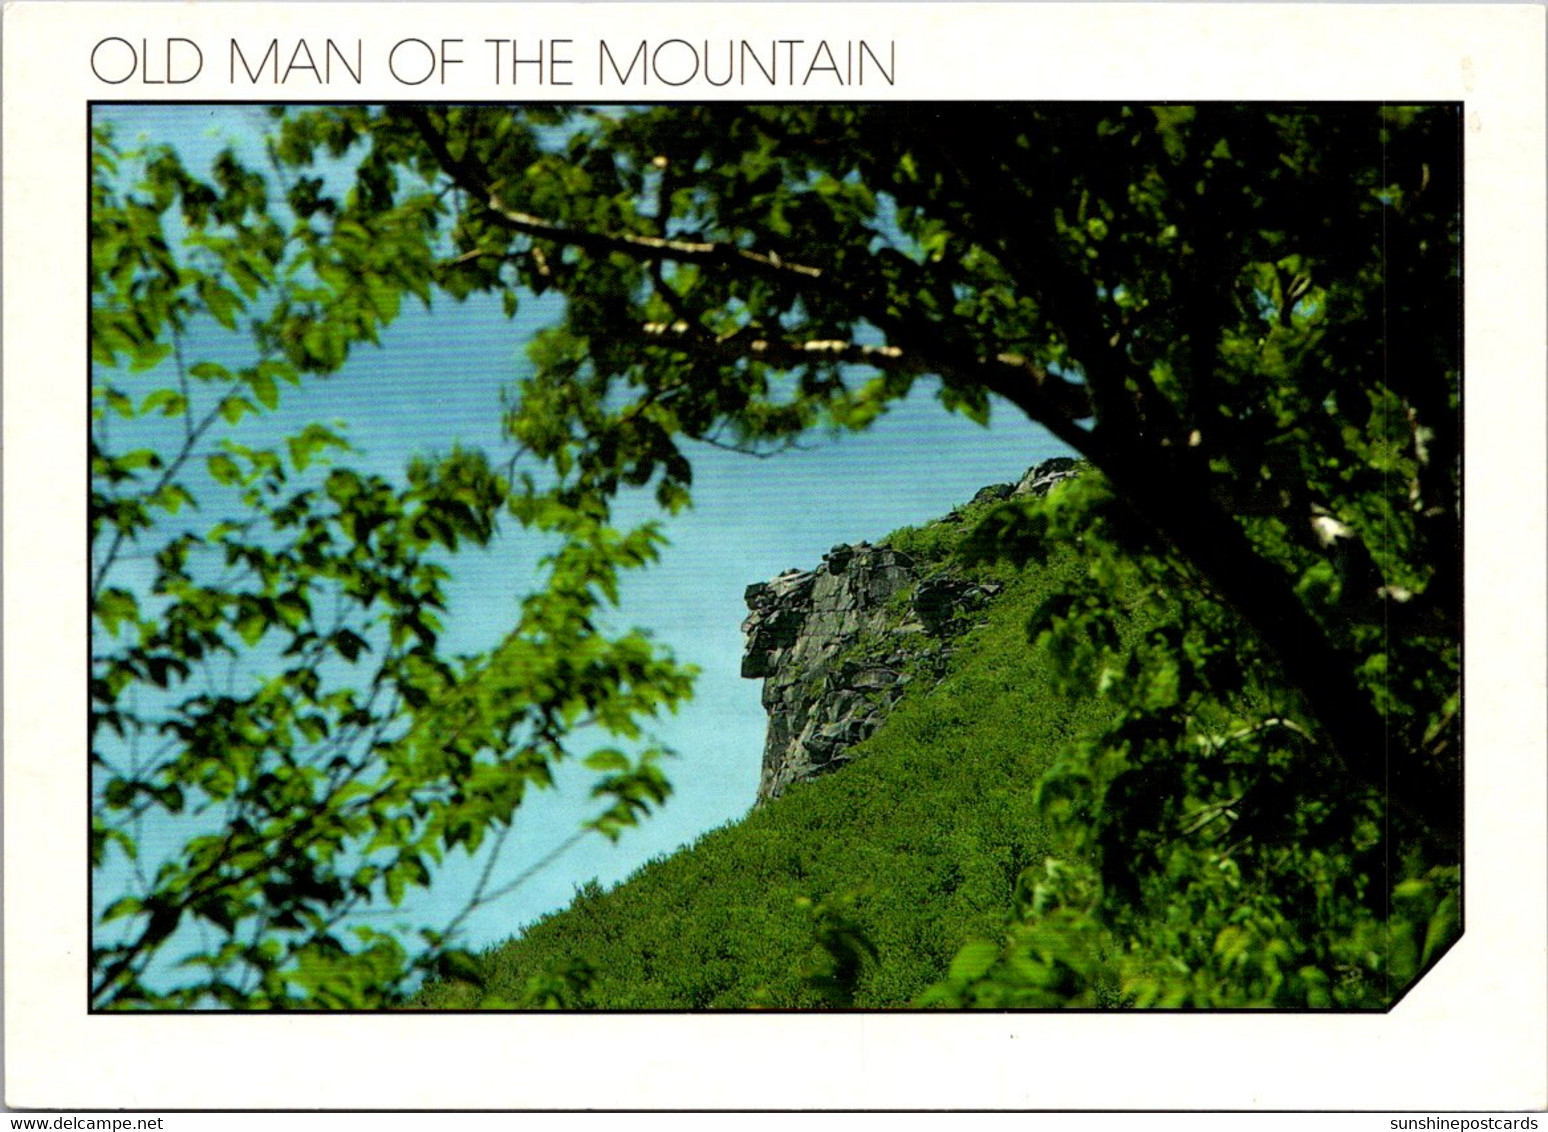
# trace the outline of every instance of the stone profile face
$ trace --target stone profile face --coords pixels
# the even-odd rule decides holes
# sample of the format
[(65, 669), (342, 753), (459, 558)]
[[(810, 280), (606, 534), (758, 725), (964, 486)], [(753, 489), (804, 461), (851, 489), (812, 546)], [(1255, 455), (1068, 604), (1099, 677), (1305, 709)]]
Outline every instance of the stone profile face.
[(859, 645), (888, 638), (889, 598), (915, 583), (914, 562), (904, 554), (863, 544), (833, 548), (816, 570), (787, 572), (769, 582), (750, 585), (745, 594), (751, 613), (742, 626), (747, 639), (742, 670), (743, 677), (764, 679), (762, 703), (770, 715), (758, 802), (777, 797), (790, 783), (817, 775), (845, 760), (847, 749), (870, 734), (901, 689), (901, 669), (886, 656), (863, 662), (854, 655)]
[[(769, 581), (751, 584), (744, 594), (750, 612), (742, 627), (746, 640), (741, 675), (764, 681), (762, 699), (769, 718), (757, 803), (775, 799), (792, 784), (833, 770), (850, 760), (852, 748), (871, 735), (912, 679), (942, 671), (952, 641), (1000, 589), (954, 575), (950, 570), (925, 573), (909, 554), (863, 542), (832, 548), (814, 570), (790, 570)], [(1015, 494), (1044, 494), (1052, 484), (1076, 474), (1076, 461), (1056, 457), (1031, 468), (1016, 485), (995, 485), (978, 494), (1003, 499)]]

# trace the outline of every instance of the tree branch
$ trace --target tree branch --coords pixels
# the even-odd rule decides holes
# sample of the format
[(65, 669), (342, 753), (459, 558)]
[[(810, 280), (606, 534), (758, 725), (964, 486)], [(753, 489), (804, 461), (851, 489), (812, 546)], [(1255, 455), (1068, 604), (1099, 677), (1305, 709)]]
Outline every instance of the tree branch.
[(720, 362), (757, 361), (785, 370), (823, 362), (845, 365), (864, 365), (888, 373), (918, 376), (933, 374), (967, 384), (980, 385), (1007, 398), (1030, 413), (1034, 406), (1038, 412), (1073, 421), (1090, 414), (1084, 387), (1058, 377), (1018, 354), (1004, 353), (992, 358), (956, 358), (941, 350), (918, 352), (893, 345), (870, 345), (842, 339), (783, 340), (747, 336), (741, 332), (710, 339), (684, 320), (671, 323), (645, 323), (639, 330), (644, 339), (699, 358)]
[(824, 277), (822, 268), (783, 259), (775, 253), (759, 252), (727, 243), (572, 228), (511, 207), (473, 164), (453, 155), (445, 138), (421, 106), (403, 108), (434, 155), (458, 185), (482, 203), (487, 213), (512, 232), (604, 254), (619, 253), (644, 261), (663, 259), (720, 266), (738, 266), (765, 276), (813, 281)]
[[(1048, 234), (1030, 223), (1003, 227), (1003, 238), (985, 244), (1042, 302), (1066, 336), (1075, 357), (1086, 360), (1088, 383), (1099, 416), (1091, 433), (1071, 437), (1035, 402), (1015, 397), (1016, 390), (987, 385), (1090, 458), (1105, 473), (1138, 518), (1179, 551), (1247, 622), (1303, 697), (1338, 760), (1353, 777), (1387, 794), (1394, 807), (1435, 832), (1455, 828), (1450, 799), (1435, 798), (1408, 784), (1408, 775), (1420, 780), (1411, 758), (1388, 760), (1386, 721), (1354, 676), (1354, 662), (1304, 606), (1283, 571), (1256, 552), (1241, 524), (1216, 503), (1204, 451), (1161, 444), (1180, 424), (1170, 403), (1158, 395), (1146, 398), (1145, 411), (1159, 415), (1159, 428), (1147, 429), (1139, 408), (1124, 391), (1124, 377), (1132, 377), (1143, 391), (1154, 386), (1103, 328), (1089, 279), (1062, 258)], [(973, 231), (975, 215), (1002, 216), (1016, 201), (1005, 190), (1013, 173), (977, 140), (971, 145), (935, 130), (930, 139), (940, 156), (958, 172), (958, 189), (971, 204), (961, 219)], [(1038, 190), (1052, 198), (1057, 190), (1044, 169), (1031, 165), (1027, 170)]]
[[(1002, 354), (993, 359), (957, 356), (939, 346), (909, 339), (910, 349), (862, 346), (847, 342), (777, 343), (757, 338), (744, 350), (730, 348), (728, 338), (699, 340), (692, 324), (683, 320), (670, 324), (656, 324), (655, 337), (672, 339), (675, 348), (683, 349), (691, 343), (695, 353), (731, 361), (753, 357), (784, 368), (820, 360), (867, 365), (894, 372), (931, 373), (965, 384), (977, 385), (1006, 398), (1067, 443), (1089, 456), (1090, 434), (1074, 423), (1091, 415), (1090, 395), (1084, 386), (1055, 376), (1019, 354)], [(508, 207), (478, 168), (453, 154), (447, 141), (421, 106), (404, 108), (436, 158), (459, 185), (484, 202), (488, 212), (513, 231), (594, 252), (622, 254), (639, 261), (706, 263), (768, 276), (797, 279), (849, 301), (866, 318), (896, 338), (901, 327), (886, 316), (881, 290), (839, 281), (819, 268), (729, 244), (570, 228)]]

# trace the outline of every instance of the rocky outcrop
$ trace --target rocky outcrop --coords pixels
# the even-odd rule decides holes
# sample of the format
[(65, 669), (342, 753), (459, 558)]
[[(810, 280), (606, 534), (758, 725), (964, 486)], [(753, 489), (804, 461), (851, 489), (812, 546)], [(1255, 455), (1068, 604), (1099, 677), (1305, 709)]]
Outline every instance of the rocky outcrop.
[[(986, 486), (975, 495), (970, 505), (988, 501), (997, 501), (1025, 495), (1042, 496), (1055, 484), (1079, 474), (1079, 462), (1072, 458), (1054, 457), (1033, 466), (1015, 484), (998, 484)], [(959, 512), (953, 512), (949, 519), (957, 516)]]
[(1056, 457), (1045, 460), (1029, 469), (1011, 491), (1012, 496), (1031, 494), (1037, 496), (1045, 495), (1055, 483), (1078, 476), (1079, 464), (1076, 459), (1064, 457)]
[[(834, 547), (815, 570), (790, 570), (767, 582), (750, 585), (745, 594), (750, 613), (742, 627), (747, 638), (741, 675), (764, 680), (762, 698), (769, 722), (757, 799), (760, 804), (780, 795), (793, 783), (827, 772), (850, 760), (852, 748), (870, 735), (912, 680), (937, 678), (944, 668), (952, 640), (967, 628), (1000, 588), (944, 571), (927, 571), (907, 554), (887, 547), (862, 544)], [(979, 493), (974, 502), (1029, 493), (1044, 494), (1053, 483), (1075, 474), (1075, 461), (1056, 459), (1034, 466), (1018, 484), (998, 484)]]
[(900, 551), (864, 544), (834, 547), (816, 570), (787, 572), (768, 582), (749, 586), (745, 596), (751, 612), (743, 626), (747, 639), (742, 676), (764, 679), (762, 703), (770, 716), (757, 801), (775, 798), (791, 784), (820, 774), (846, 762), (851, 748), (869, 736), (920, 668), (920, 661), (952, 632), (964, 611), (987, 600), (989, 589), (945, 576), (922, 581), (914, 560)]

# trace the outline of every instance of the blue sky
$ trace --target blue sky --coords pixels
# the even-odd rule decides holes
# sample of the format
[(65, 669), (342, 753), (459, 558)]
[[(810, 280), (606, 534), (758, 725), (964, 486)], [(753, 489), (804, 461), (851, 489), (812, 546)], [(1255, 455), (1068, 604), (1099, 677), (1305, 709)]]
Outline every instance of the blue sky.
[[(707, 447), (694, 449), (694, 507), (665, 523), (671, 544), (654, 567), (627, 577), (616, 625), (640, 626), (702, 671), (693, 701), (653, 730), (678, 755), (665, 767), (677, 791), (663, 810), (614, 846), (596, 835), (586, 838), (498, 902), (480, 910), (466, 925), (467, 941), (477, 947), (504, 940), (531, 920), (568, 902), (578, 884), (594, 878), (609, 886), (645, 863), (747, 813), (756, 791), (765, 729), (759, 682), (740, 678), (745, 587), (792, 567), (811, 568), (836, 543), (877, 539), (902, 525), (926, 522), (965, 502), (983, 485), (1013, 480), (1035, 461), (1069, 452), (1047, 432), (1002, 406), (987, 428), (944, 412), (925, 384), (865, 433), (810, 440), (808, 447), (764, 461)], [(288, 393), (280, 415), (291, 421), (340, 420), (370, 469), (395, 474), (412, 455), (447, 451), (455, 441), (501, 455), (500, 393), (526, 372), (525, 342), (559, 310), (551, 300), (529, 302), (509, 321), (494, 300), (456, 304), (440, 296), (430, 313), (410, 303), (376, 348), (359, 347), (339, 374)], [(534, 583), (537, 548), (513, 527), (487, 549), (456, 557), (445, 643), (451, 652), (482, 650), (498, 642), (515, 620), (517, 604)], [(139, 134), (173, 143), (196, 174), (228, 142), (254, 167), (264, 167), (255, 137), (265, 120), (255, 108), (142, 106), (99, 110), (126, 143)], [(576, 765), (560, 775), (556, 790), (528, 796), (493, 882), (517, 876), (569, 838), (596, 806), (586, 797), (591, 774)], [(434, 924), (449, 917), (465, 900), (477, 867), (452, 861), (428, 897), (416, 898), (401, 918)], [(622, 503), (623, 522), (655, 517), (653, 502), (645, 495)]]

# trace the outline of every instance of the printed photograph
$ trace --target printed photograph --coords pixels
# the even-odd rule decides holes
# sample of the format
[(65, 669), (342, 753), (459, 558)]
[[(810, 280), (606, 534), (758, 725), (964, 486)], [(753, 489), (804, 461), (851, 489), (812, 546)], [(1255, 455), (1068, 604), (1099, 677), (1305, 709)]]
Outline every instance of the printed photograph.
[(89, 1011), (1388, 1011), (1462, 935), (1462, 109), (1457, 104), (960, 102), (508, 106), (94, 102), (89, 113), (89, 783)]

